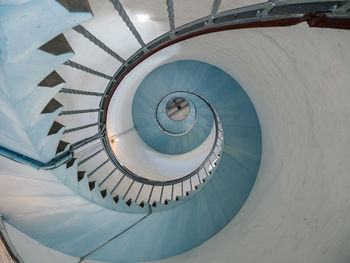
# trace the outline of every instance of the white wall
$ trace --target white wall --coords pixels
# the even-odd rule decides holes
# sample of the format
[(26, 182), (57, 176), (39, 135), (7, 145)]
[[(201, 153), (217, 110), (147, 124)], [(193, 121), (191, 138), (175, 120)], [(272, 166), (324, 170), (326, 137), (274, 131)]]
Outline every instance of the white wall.
[[(322, 29), (310, 29), (305, 24), (293, 27), (283, 28), (249, 29), (223, 32), (193, 38), (160, 51), (148, 60), (154, 67), (179, 59), (196, 59), (216, 65), (235, 77), (249, 95), (258, 113), (263, 133), (263, 153), (261, 167), (255, 186), (246, 204), (234, 220), (218, 234), (199, 247), (179, 256), (160, 261), (170, 263), (195, 262), (282, 263), (346, 263), (350, 261), (350, 179), (349, 175), (350, 165), (350, 102), (350, 35), (349, 31)], [(54, 252), (42, 251), (39, 244), (33, 245), (24, 238), (14, 242), (21, 256), (30, 262), (68, 262), (73, 259), (54, 256)], [(119, 41), (121, 27), (112, 27), (116, 34), (112, 35), (110, 30), (95, 30), (92, 23), (86, 27), (113, 48), (113, 44), (120, 45), (121, 53), (125, 57), (138, 48), (138, 44), (133, 40), (131, 51), (127, 50), (129, 41)], [(68, 74), (63, 66), (59, 73), (68, 78)], [(134, 39), (125, 27), (125, 38)], [(106, 5), (102, 7), (107, 12), (115, 12)], [(102, 83), (97, 87), (103, 91), (106, 84)], [(101, 18), (107, 26), (110, 20)], [(179, 20), (177, 25), (190, 18)], [(12, 238), (16, 235), (21, 236), (13, 231)]]
[[(163, 154), (156, 151), (144, 143), (137, 133), (135, 129), (119, 137), (117, 141), (111, 145), (114, 152), (120, 161), (128, 168), (138, 175), (148, 179), (159, 180), (168, 180), (182, 177), (191, 172), (201, 165), (209, 153), (215, 141), (215, 129), (213, 124), (211, 132), (206, 140), (198, 147), (187, 153), (179, 155), (173, 155)], [(133, 127), (132, 112), (132, 106), (134, 95), (142, 80), (151, 72), (160, 65), (178, 55), (179, 53), (176, 46), (166, 53), (158, 53), (147, 59), (131, 71), (120, 84), (112, 97), (108, 108), (106, 125), (107, 133), (109, 137), (123, 132)]]
[(350, 261), (350, 179), (349, 175), (350, 165), (350, 102), (350, 35), (349, 31), (326, 29), (311, 29), (302, 24), (294, 27), (282, 28), (250, 29), (220, 32), (191, 39), (177, 45), (178, 54), (171, 59), (196, 59), (217, 65), (236, 78), (249, 95), (258, 113), (262, 129), (263, 153), (260, 171), (251, 195), (243, 208), (230, 224), (215, 236), (200, 246), (182, 255), (161, 261), (169, 263), (203, 262), (272, 263), (288, 262), (293, 263), (336, 263), (345, 263)]
[[(7, 233), (17, 252), (21, 258), (24, 263), (78, 263), (80, 260), (80, 258), (76, 258), (59, 252), (49, 248), (28, 237), (8, 223), (4, 222), (5, 227)], [(85, 259), (84, 263), (97, 263), (100, 261), (86, 260)]]

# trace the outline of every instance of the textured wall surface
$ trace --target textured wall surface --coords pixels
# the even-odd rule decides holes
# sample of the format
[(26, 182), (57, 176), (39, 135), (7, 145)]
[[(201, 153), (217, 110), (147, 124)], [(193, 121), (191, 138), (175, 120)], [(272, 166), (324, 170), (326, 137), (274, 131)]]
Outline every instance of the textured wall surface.
[(265, 262), (273, 263), (284, 262), (303, 263), (335, 262), (344, 263), (349, 262), (350, 232), (350, 179), (349, 174), (350, 164), (348, 160), (350, 153), (349, 125), (350, 107), (349, 101), (350, 93), (350, 32), (341, 30), (311, 29), (302, 24), (294, 27), (282, 28), (240, 30), (217, 33), (191, 39), (161, 52), (170, 52), (176, 48), (180, 54), (173, 59), (196, 59), (217, 65), (236, 78), (251, 98), (258, 113), (262, 129), (263, 151), (261, 167), (253, 190), (242, 210), (226, 228), (201, 246), (177, 257), (161, 261), (166, 263), (181, 262), (237, 262), (242, 263)]
[[(349, 249), (350, 245), (350, 197), (349, 158), (350, 154), (349, 125), (350, 117), (349, 91), (350, 75), (350, 35), (348, 31), (321, 29), (311, 29), (302, 24), (294, 27), (239, 30), (206, 35), (185, 41), (160, 51), (138, 66), (140, 76), (163, 64), (181, 59), (193, 59), (216, 65), (232, 75), (242, 86), (253, 102), (258, 114), (262, 130), (263, 155), (259, 174), (250, 197), (233, 221), (203, 245), (186, 253), (162, 262), (202, 262), (277, 263), (281, 262), (300, 263), (347, 263), (350, 259)], [(82, 231), (95, 240), (95, 233), (88, 231), (96, 218), (104, 219), (109, 216), (111, 225), (121, 225), (113, 220), (117, 212), (107, 211), (75, 195), (56, 178), (26, 167), (20, 167), (1, 158), (1, 172), (0, 211), (11, 223), (21, 225), (26, 232), (41, 241), (70, 253), (75, 249), (86, 249), (86, 243), (79, 242)], [(85, 26), (113, 47), (126, 57), (140, 47), (127, 28), (118, 27), (118, 37), (101, 29), (93, 21)], [(63, 65), (58, 71), (64, 75), (68, 85), (80, 85), (90, 91), (97, 87), (102, 91), (107, 80), (94, 81), (85, 73), (77, 73)], [(174, 8), (183, 16), (177, 16), (176, 26), (209, 13), (210, 4), (207, 0), (200, 9), (191, 2), (178, 1)], [(105, 63), (104, 59), (92, 61), (86, 54), (95, 54), (88, 40), (84, 40), (87, 44), (78, 51), (76, 59), (109, 74), (114, 72), (117, 63)], [(103, 16), (113, 11), (110, 3), (101, 6), (95, 1), (91, 1), (94, 8), (103, 10), (102, 15), (95, 15), (101, 26), (119, 25), (124, 23), (114, 14)], [(63, 230), (72, 243), (47, 238)], [(66, 34), (73, 47), (81, 47), (78, 37), (70, 31)], [(147, 25), (138, 25), (144, 35), (157, 34), (157, 30)], [(80, 101), (66, 101), (61, 97), (63, 104), (78, 108)], [(163, 15), (157, 29), (164, 30), (166, 22)], [(215, 209), (211, 219), (216, 220), (223, 213)], [(87, 209), (77, 216), (74, 207)], [(62, 117), (68, 124), (81, 121)], [(66, 139), (77, 139), (75, 134), (65, 135)], [(198, 226), (199, 234), (210, 229)], [(123, 1), (126, 7), (135, 8), (133, 4)], [(96, 106), (99, 100), (91, 100), (91, 105)], [(24, 255), (29, 255), (29, 250), (22, 250)], [(179, 207), (174, 213), (183, 214)], [(142, 229), (133, 235), (141, 236)], [(160, 217), (159, 225), (154, 225), (155, 229), (163, 222)], [(90, 242), (90, 250), (96, 245)], [(20, 236), (19, 243), (26, 238)], [(143, 246), (142, 240), (136, 245)], [(185, 244), (175, 244), (180, 248)], [(148, 244), (152, 253), (152, 244)], [(84, 226), (77, 231), (84, 221)], [(90, 218), (92, 212), (96, 217)]]

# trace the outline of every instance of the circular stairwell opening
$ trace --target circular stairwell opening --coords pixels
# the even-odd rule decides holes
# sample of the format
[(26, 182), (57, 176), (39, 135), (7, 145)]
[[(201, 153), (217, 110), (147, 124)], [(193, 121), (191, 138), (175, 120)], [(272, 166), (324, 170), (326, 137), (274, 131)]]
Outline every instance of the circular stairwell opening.
[(187, 118), (190, 112), (191, 108), (189, 103), (185, 98), (179, 97), (173, 98), (175, 99), (170, 100), (166, 106), (166, 112), (168, 117), (175, 121), (181, 121)]
[[(194, 101), (195, 101), (194, 95), (192, 95), (182, 91), (176, 91), (168, 94), (161, 99), (156, 107), (155, 116), (156, 121), (159, 128), (165, 133), (172, 136), (179, 136), (183, 135), (187, 133), (193, 128), (196, 123), (197, 119), (197, 113)], [(154, 117), (154, 112), (150, 113), (153, 115)]]

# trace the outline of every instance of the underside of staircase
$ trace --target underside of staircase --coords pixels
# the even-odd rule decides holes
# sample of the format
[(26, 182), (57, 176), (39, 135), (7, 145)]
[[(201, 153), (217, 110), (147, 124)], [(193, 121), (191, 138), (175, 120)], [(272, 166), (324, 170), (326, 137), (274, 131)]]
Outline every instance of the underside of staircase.
[[(262, 3), (219, 0), (187, 3), (168, 0), (157, 3), (118, 1), (29, 0), (0, 2), (0, 121), (0, 214), (1, 252), (5, 262), (38, 262), (37, 256), (42, 255), (39, 262), (138, 262), (160, 260), (167, 262), (248, 262), (281, 262), (285, 253), (287, 262), (304, 262), (308, 249), (297, 247), (310, 243), (310, 262), (345, 262), (349, 257), (348, 205), (350, 180), (346, 175), (349, 150), (348, 130), (350, 67), (350, 1), (270, 1)], [(187, 106), (188, 114), (180, 120), (171, 119), (170, 111), (183, 111)], [(271, 253), (272, 246), (280, 247), (281, 252)]]

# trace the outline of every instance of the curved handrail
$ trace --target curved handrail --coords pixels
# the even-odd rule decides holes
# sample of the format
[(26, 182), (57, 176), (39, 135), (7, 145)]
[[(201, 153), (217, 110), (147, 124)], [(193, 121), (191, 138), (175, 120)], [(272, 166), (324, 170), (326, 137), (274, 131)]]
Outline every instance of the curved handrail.
[(51, 170), (57, 168), (73, 159), (74, 155), (73, 151), (69, 150), (57, 156), (48, 162), (46, 163), (36, 160), (28, 156), (21, 154), (1, 146), (0, 147), (0, 155), (19, 163), (30, 165), (36, 169), (41, 170)]
[[(98, 119), (100, 130), (105, 128), (107, 112), (110, 100), (113, 94), (125, 76), (135, 67), (144, 60), (156, 52), (168, 46), (181, 41), (203, 34), (232, 29), (259, 27), (290, 26), (303, 22), (307, 22), (311, 26), (315, 26), (314, 21), (318, 19), (320, 14), (325, 15), (330, 14), (334, 16), (335, 5), (335, 1), (322, 1), (298, 0), (296, 1), (271, 1), (263, 3), (222, 12), (207, 16), (189, 23), (177, 28), (175, 28), (146, 44), (125, 61), (116, 72), (109, 83), (100, 102), (100, 107)], [(164, 182), (151, 180), (139, 177), (118, 161), (110, 147), (108, 139), (105, 135), (102, 140), (106, 153), (117, 167), (123, 172), (123, 177), (126, 175), (134, 181), (142, 182), (141, 192), (144, 184), (148, 184), (153, 185), (149, 198), (150, 199), (154, 186), (162, 185), (162, 192), (165, 185), (174, 185), (181, 182), (181, 188), (182, 183), (200, 171), (203, 167), (210, 159), (213, 149), (215, 149), (218, 137), (218, 130), (216, 129), (215, 141), (211, 152), (200, 166), (191, 173), (181, 178)], [(213, 111), (214, 116), (217, 116), (214, 109), (207, 102), (207, 104)], [(300, 11), (300, 6), (305, 5), (305, 12)], [(217, 129), (220, 122), (217, 119), (215, 124)], [(198, 175), (199, 183), (200, 179)]]
[[(125, 61), (123, 60), (121, 65), (112, 78), (106, 88), (99, 105), (98, 122), (99, 132), (95, 135), (84, 139), (72, 145), (68, 151), (57, 156), (52, 160), (45, 164), (22, 155), (12, 152), (2, 147), (0, 154), (20, 162), (27, 163), (39, 169), (52, 169), (68, 162), (74, 158), (74, 150), (83, 146), (97, 139), (101, 139), (104, 144), (106, 143), (106, 117), (109, 103), (112, 96), (119, 84), (128, 73), (141, 62), (156, 52), (172, 44), (200, 35), (225, 30), (260, 27), (290, 26), (298, 24), (302, 22), (307, 22), (309, 26), (350, 29), (350, 14), (348, 6), (348, 1), (327, 0), (329, 1), (316, 0), (270, 1), (267, 2), (221, 12), (216, 11), (205, 17), (196, 20), (177, 28), (171, 27), (171, 30), (148, 43), (144, 45)], [(177, 183), (178, 179), (166, 182), (172, 182)], [(126, 169), (121, 163), (119, 168)], [(154, 181), (145, 179), (145, 183)], [(191, 175), (187, 175), (179, 180), (186, 178)]]
[[(197, 36), (204, 34), (226, 30), (246, 28), (263, 27), (289, 26), (298, 24), (306, 21), (310, 27), (322, 27), (327, 28), (350, 29), (350, 22), (349, 1), (344, 1), (330, 0), (326, 1), (320, 0), (304, 0), (278, 1), (270, 0), (271, 1), (220, 12), (215, 12), (205, 17), (193, 21), (177, 28), (172, 27), (170, 31), (162, 35), (148, 43), (138, 50), (123, 63), (116, 72), (107, 87), (100, 102), (100, 109), (98, 118), (99, 130), (102, 134), (105, 130), (106, 113), (111, 95), (125, 76), (137, 65), (156, 52), (172, 44)], [(0, 155), (1, 155), (19, 162), (25, 163), (38, 169), (52, 169), (68, 162), (73, 158), (73, 154), (70, 150), (66, 154), (57, 156), (46, 164), (2, 147)], [(92, 136), (90, 142), (101, 137), (98, 136)]]
[[(337, 20), (345, 17), (345, 20), (350, 21), (349, 13), (345, 10), (339, 12), (339, 9), (345, 4), (339, 1), (290, 0), (292, 1), (271, 1), (216, 13), (214, 16), (210, 15), (193, 21), (168, 32), (156, 38), (143, 46), (127, 59), (118, 69), (107, 86), (100, 102), (100, 108), (98, 120), (100, 130), (104, 126), (106, 119), (107, 111), (111, 97), (118, 86), (123, 79), (131, 70), (148, 57), (162, 49), (171, 45), (199, 35), (227, 30), (247, 28), (292, 26), (306, 21), (311, 26), (318, 27), (316, 26), (335, 28), (334, 24)], [(340, 24), (338, 28), (342, 28)]]
[[(198, 97), (204, 102), (205, 102), (211, 111), (213, 115), (214, 119), (215, 131), (215, 139), (213, 145), (204, 161), (192, 172), (180, 178), (175, 179), (166, 181), (150, 180), (137, 175), (129, 169), (123, 164), (121, 162), (116, 156), (110, 146), (109, 139), (107, 134), (103, 137), (102, 142), (109, 158), (110, 158), (118, 169), (125, 175), (133, 180), (138, 182), (144, 184), (159, 186), (164, 186), (177, 184), (185, 181), (189, 179), (195, 175), (207, 164), (215, 149), (218, 145), (218, 137), (223, 142), (223, 136), (219, 137), (220, 132), (222, 135), (223, 133), (221, 122), (214, 108), (209, 101), (200, 95), (194, 92), (186, 91), (175, 91), (180, 92), (191, 94)], [(220, 151), (222, 149), (219, 147)]]

